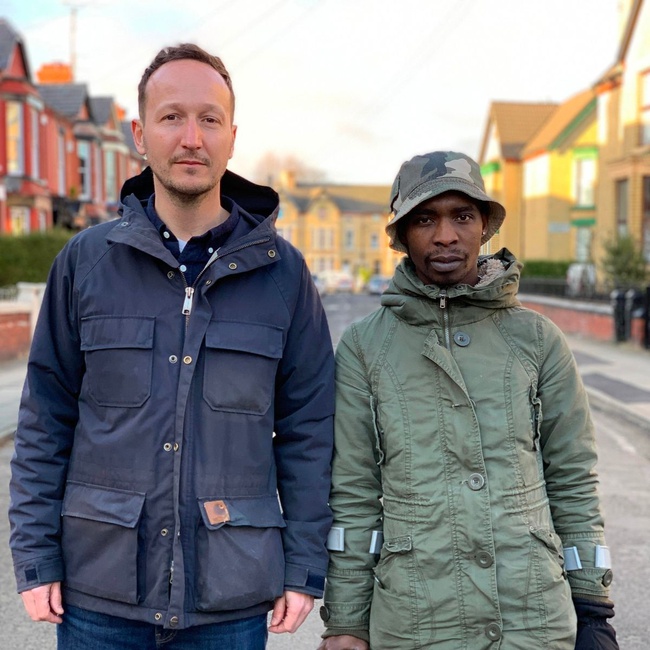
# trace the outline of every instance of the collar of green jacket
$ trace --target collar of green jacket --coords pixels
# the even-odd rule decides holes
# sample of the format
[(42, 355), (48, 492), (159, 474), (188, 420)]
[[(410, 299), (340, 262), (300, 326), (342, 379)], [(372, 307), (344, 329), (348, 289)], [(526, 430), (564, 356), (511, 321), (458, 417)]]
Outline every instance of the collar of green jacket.
[[(523, 266), (506, 247), (496, 253), (479, 257), (479, 266), (490, 270), (476, 286), (462, 284), (444, 288), (434, 285), (425, 285), (417, 275), (414, 266), (409, 258), (405, 257), (397, 267), (387, 292), (382, 296), (381, 305), (390, 309), (401, 319), (412, 324), (424, 324), (440, 318), (440, 299), (446, 297), (453, 307), (477, 307), (483, 309), (504, 309), (520, 305), (517, 295), (521, 267)], [(467, 315), (470, 320), (476, 319), (469, 314), (475, 310), (468, 310)]]

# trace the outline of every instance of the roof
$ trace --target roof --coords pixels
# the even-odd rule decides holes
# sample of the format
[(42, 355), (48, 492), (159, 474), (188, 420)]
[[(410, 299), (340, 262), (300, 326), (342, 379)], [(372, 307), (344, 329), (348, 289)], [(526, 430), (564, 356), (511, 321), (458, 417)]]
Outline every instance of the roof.
[(529, 157), (541, 152), (550, 150), (559, 146), (573, 128), (582, 123), (587, 115), (592, 114), (596, 106), (596, 92), (591, 88), (578, 93), (560, 105), (544, 123), (527, 145), (521, 154), (525, 157)]
[(323, 184), (300, 184), (283, 192), (284, 196), (296, 204), (300, 212), (306, 212), (312, 201), (318, 197), (323, 197), (329, 199), (338, 207), (341, 212), (356, 213), (387, 213), (390, 191), (390, 186), (368, 185), (344, 185), (321, 183)]
[(90, 100), (91, 111), (94, 122), (98, 125), (102, 126), (107, 124), (111, 120), (113, 109), (114, 101), (112, 97), (91, 97)]
[(44, 102), (61, 114), (70, 118), (77, 118), (85, 101), (87, 101), (88, 95), (88, 89), (86, 84), (82, 83), (77, 83), (73, 84), (42, 84), (37, 86), (39, 92)]
[(544, 123), (556, 109), (559, 104), (553, 103), (507, 102), (498, 101), (492, 103), (488, 125), (484, 137), (482, 149), (483, 155), (489, 135), (489, 124), (495, 122), (500, 144), (502, 157), (506, 159), (520, 159), (523, 151), (527, 144)]
[(26, 53), (21, 36), (6, 19), (0, 17), (0, 72), (5, 71), (11, 62), (12, 55), (16, 47), (19, 47), (22, 53), (27, 78), (31, 80), (31, 75)]

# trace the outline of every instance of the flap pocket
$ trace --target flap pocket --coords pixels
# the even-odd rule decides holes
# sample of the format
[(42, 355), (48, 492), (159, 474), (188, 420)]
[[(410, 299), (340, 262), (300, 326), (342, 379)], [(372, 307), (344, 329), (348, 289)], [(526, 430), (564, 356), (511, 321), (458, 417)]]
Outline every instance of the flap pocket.
[(410, 552), (412, 549), (412, 540), (411, 536), (400, 536), (402, 537), (393, 538), (385, 541), (383, 545), (385, 550), (391, 553), (401, 554)]
[(62, 509), (62, 516), (75, 517), (122, 526), (128, 528), (136, 528), (144, 505), (145, 494), (105, 487), (72, 482), (68, 482), (66, 488)]
[(282, 329), (259, 323), (224, 321), (211, 321), (206, 333), (206, 347), (227, 350), (252, 353), (274, 359), (282, 358), (283, 333)]
[(207, 529), (215, 530), (226, 524), (233, 526), (244, 526), (260, 528), (266, 528), (275, 527), (284, 528), (286, 524), (281, 512), (277, 496), (262, 496), (260, 497), (246, 497), (217, 499), (209, 498), (199, 498), (198, 502), (203, 521)]
[(154, 317), (128, 317), (95, 316), (82, 319), (80, 332), (81, 342), (81, 351), (87, 351), (120, 348), (148, 349), (153, 347), (154, 325), (155, 321)]

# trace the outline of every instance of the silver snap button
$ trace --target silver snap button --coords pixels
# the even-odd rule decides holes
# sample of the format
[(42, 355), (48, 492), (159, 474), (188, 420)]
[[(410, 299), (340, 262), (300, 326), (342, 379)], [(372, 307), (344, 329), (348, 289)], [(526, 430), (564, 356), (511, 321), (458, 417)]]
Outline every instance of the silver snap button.
[(233, 270), (237, 269), (237, 264), (233, 262), (232, 261), (229, 265), (229, 269)]
[(157, 613), (154, 615), (154, 619), (157, 621), (160, 621), (162, 619), (162, 615), (161, 613)]
[(160, 534), (164, 537), (168, 535), (168, 529), (164, 528), (163, 527)]
[(190, 356), (185, 356), (183, 359), (183, 363), (187, 365), (191, 364), (192, 362), (192, 357)]
[(208, 286), (212, 284), (212, 280), (206, 280), (205, 284), (207, 285), (205, 286)]
[(484, 478), (481, 474), (476, 473), (469, 475), (468, 482), (469, 488), (475, 491), (480, 490), (484, 486), (485, 482)]
[(169, 279), (173, 279), (175, 277), (175, 273), (173, 271), (169, 271), (167, 274), (167, 276)]
[(169, 626), (173, 628), (178, 626), (179, 620), (177, 616), (172, 616), (169, 620)]
[(120, 227), (127, 227), (131, 224), (128, 222), (122, 222), (120, 225)]
[(465, 347), (469, 345), (470, 341), (469, 335), (461, 331), (457, 331), (453, 337), (456, 344), (461, 347)]
[(270, 250), (268, 251), (268, 255), (270, 258), (274, 258), (276, 256), (276, 252), (274, 250)]
[(178, 443), (174, 443), (173, 449), (174, 451), (178, 451), (179, 448), (179, 444)]
[(172, 447), (171, 443), (166, 443), (163, 445), (163, 449), (168, 452), (171, 451)]
[(178, 357), (175, 355), (170, 355), (169, 358), (169, 362), (173, 364), (177, 363), (178, 361)]

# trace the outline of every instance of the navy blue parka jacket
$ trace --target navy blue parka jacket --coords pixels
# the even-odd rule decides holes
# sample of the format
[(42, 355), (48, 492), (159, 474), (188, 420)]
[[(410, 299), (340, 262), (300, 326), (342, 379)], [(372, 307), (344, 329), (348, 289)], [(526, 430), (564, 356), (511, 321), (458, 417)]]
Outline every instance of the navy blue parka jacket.
[(226, 171), (220, 189), (245, 210), (227, 243), (215, 253), (193, 286), (188, 288), (178, 264), (143, 211), (142, 202), (154, 191), (150, 169), (123, 188), (121, 218), (77, 234), (58, 256), (51, 271), (31, 351), (20, 410), (10, 490), (11, 544), (19, 592), (61, 579), (66, 604), (176, 629), (267, 612), (285, 589), (321, 596), (327, 567), (326, 537), (332, 521), (328, 503), (334, 403), (332, 345), (323, 309), (302, 255), (275, 232), (278, 194)]

